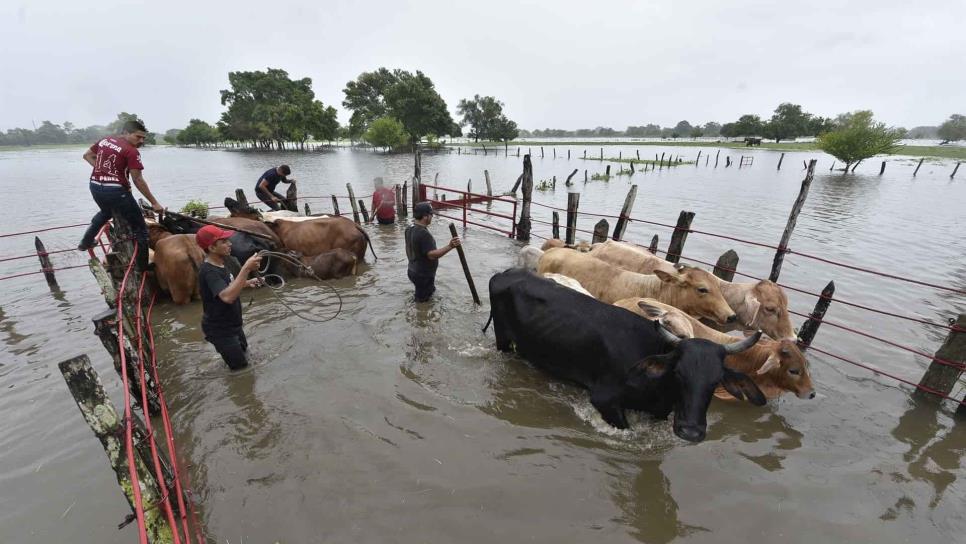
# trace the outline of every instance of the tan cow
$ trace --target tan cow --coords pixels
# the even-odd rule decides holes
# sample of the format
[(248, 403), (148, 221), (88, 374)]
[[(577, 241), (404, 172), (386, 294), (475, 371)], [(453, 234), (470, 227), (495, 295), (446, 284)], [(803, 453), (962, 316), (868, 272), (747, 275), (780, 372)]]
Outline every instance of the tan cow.
[(204, 259), (204, 253), (196, 243), (194, 234), (167, 234), (156, 241), (153, 256), (155, 278), (161, 291), (169, 293), (175, 304), (182, 305), (188, 303), (198, 295), (198, 285), (197, 274), (198, 268)]
[[(786, 391), (794, 393), (801, 399), (812, 399), (815, 395), (806, 359), (795, 342), (787, 339), (779, 340), (761, 338), (758, 343), (747, 351), (726, 357), (725, 364), (731, 369), (742, 372), (752, 377), (756, 384), (768, 398), (776, 398)], [(666, 320), (675, 313), (679, 319), (688, 319), (691, 323), (694, 337), (707, 339), (719, 343), (734, 343), (742, 339), (713, 329), (674, 307), (649, 298), (628, 298), (614, 304), (650, 319)], [(731, 396), (719, 390), (716, 395), (723, 398)]]
[[(796, 340), (790, 320), (787, 297), (780, 287), (768, 280), (749, 283), (736, 283), (725, 281), (703, 270), (705, 280), (717, 282), (723, 296), (738, 317), (738, 322), (720, 328), (724, 330), (759, 329), (772, 338)], [(592, 246), (590, 255), (626, 270), (646, 274), (650, 274), (657, 270), (662, 270), (669, 273), (675, 270), (675, 265), (641, 248), (624, 242), (608, 241)]]
[(552, 273), (543, 273), (543, 277), (551, 280), (563, 286), (571, 289), (587, 296), (593, 297), (593, 295), (586, 290), (577, 280), (560, 274)]
[(549, 272), (558, 273), (575, 279), (596, 298), (606, 303), (611, 304), (623, 298), (636, 297), (650, 297), (675, 306), (695, 316), (707, 318), (722, 323), (734, 321), (736, 316), (721, 295), (716, 282), (707, 280), (693, 268), (685, 267), (671, 274), (658, 269), (653, 276), (623, 270), (586, 254), (560, 248), (547, 250), (538, 262), (538, 272), (542, 274)]
[(300, 253), (305, 259), (339, 248), (347, 250), (354, 254), (359, 261), (363, 260), (369, 240), (368, 235), (351, 220), (344, 217), (328, 217), (309, 220), (293, 221), (282, 219), (275, 220), (270, 226), (280, 239), (284, 248)]
[(590, 251), (592, 246), (585, 241), (580, 241), (569, 247), (564, 240), (557, 238), (552, 238), (545, 241), (541, 248), (544, 251), (554, 248), (567, 248), (582, 252), (586, 252)]

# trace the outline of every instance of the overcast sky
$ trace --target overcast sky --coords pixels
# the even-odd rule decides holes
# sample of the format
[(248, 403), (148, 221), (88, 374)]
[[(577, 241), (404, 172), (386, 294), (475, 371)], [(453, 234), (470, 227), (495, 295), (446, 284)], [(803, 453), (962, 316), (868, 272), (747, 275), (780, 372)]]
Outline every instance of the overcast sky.
[(194, 116), (214, 123), (222, 110), (218, 91), (227, 87), (227, 72), (282, 67), (294, 78), (311, 77), (318, 99), (339, 109), (340, 123), (349, 119), (341, 104), (345, 82), (381, 66), (424, 71), (433, 81), (454, 114), (457, 101), (475, 94), (492, 95), (505, 103), (505, 112), (523, 128), (615, 128), (652, 123), (668, 126), (685, 119), (693, 123), (732, 121), (745, 112), (767, 116), (783, 100), (802, 104), (806, 111), (828, 116), (857, 109), (871, 109), (884, 122), (908, 127), (940, 123), (952, 113), (966, 113), (966, 1), (843, 0), (806, 2), (641, 0), (634, 2), (526, 2), (464, 2), (235, 0), (231, 2), (166, 0), (154, 1), (3, 0), (0, 4), (0, 129), (69, 120), (80, 126), (108, 123), (120, 110), (138, 113), (153, 132), (183, 126)]

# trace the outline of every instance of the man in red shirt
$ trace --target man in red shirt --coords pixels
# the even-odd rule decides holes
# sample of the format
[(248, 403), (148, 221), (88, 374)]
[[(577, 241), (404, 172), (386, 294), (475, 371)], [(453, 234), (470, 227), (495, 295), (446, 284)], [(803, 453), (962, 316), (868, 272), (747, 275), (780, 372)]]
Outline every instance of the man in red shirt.
[(83, 157), (93, 168), (90, 178), (90, 191), (99, 210), (94, 216), (78, 247), (79, 251), (94, 248), (94, 238), (114, 213), (118, 213), (130, 224), (138, 244), (138, 266), (144, 271), (148, 265), (148, 234), (142, 211), (131, 193), (131, 181), (149, 202), (156, 213), (161, 213), (163, 209), (151, 192), (142, 174), (143, 166), (138, 148), (143, 145), (147, 132), (143, 123), (139, 121), (128, 121), (123, 125), (122, 134), (103, 138), (88, 149)]
[(392, 189), (385, 187), (382, 178), (377, 177), (374, 181), (375, 187), (372, 197), (372, 202), (371, 207), (373, 215), (381, 225), (389, 225), (395, 223), (395, 195)]

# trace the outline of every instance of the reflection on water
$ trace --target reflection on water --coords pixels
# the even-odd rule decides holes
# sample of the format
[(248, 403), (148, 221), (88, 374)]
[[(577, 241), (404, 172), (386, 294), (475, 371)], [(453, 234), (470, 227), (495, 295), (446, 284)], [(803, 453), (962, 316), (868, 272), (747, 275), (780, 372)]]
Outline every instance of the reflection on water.
[(629, 526), (632, 535), (641, 542), (648, 544), (666, 544), (680, 537), (685, 537), (697, 532), (709, 532), (707, 528), (685, 524), (679, 521), (679, 507), (671, 492), (671, 483), (660, 468), (662, 462), (662, 458), (652, 458), (630, 463), (629, 471), (636, 471), (636, 475), (627, 481), (619, 478), (612, 483), (613, 500), (623, 513), (619, 521)]

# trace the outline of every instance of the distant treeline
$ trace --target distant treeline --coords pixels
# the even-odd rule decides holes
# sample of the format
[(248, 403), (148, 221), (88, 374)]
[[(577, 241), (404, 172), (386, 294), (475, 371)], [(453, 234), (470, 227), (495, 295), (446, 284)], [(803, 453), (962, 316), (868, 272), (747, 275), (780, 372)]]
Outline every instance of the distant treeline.
[[(18, 128), (10, 129), (5, 132), (0, 131), (0, 146), (23, 146), (61, 144), (91, 144), (106, 136), (119, 133), (124, 123), (129, 120), (141, 120), (136, 114), (121, 112), (114, 121), (104, 125), (92, 125), (87, 127), (79, 128), (69, 121), (59, 125), (45, 119), (37, 129)], [(152, 144), (156, 143), (154, 133), (149, 133), (145, 143)]]

